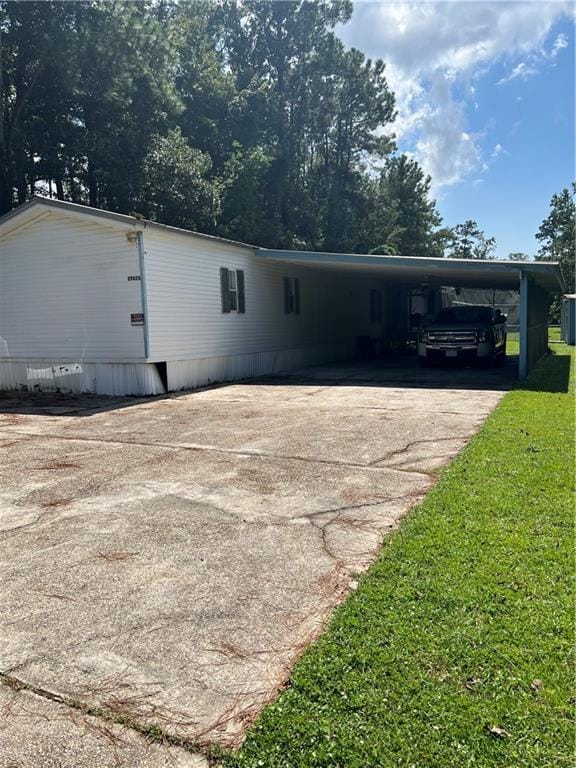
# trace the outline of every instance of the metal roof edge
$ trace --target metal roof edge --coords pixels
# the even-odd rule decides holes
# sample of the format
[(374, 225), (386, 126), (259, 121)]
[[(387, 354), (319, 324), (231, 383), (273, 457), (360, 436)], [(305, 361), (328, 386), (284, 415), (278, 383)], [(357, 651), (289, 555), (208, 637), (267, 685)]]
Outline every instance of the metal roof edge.
[(61, 200), (57, 200), (40, 195), (34, 195), (29, 200), (13, 209), (0, 217), (0, 229), (4, 223), (17, 217), (37, 205), (56, 210), (61, 210), (90, 215), (99, 218), (105, 219), (132, 226), (141, 226), (145, 229), (149, 228), (179, 234), (187, 235), (216, 242), (220, 242), (254, 251), (258, 247), (242, 242), (168, 225), (131, 215), (106, 210), (82, 204)]
[(310, 257), (326, 257), (336, 259), (340, 261), (346, 259), (355, 260), (362, 259), (378, 261), (383, 260), (397, 261), (397, 263), (419, 264), (460, 265), (468, 268), (479, 264), (489, 266), (506, 267), (516, 270), (520, 270), (524, 268), (537, 268), (551, 266), (560, 266), (558, 261), (533, 261), (525, 262), (497, 259), (455, 259), (447, 257), (426, 257), (389, 254), (363, 254), (336, 252), (289, 250), (283, 249), (273, 249), (258, 247), (256, 249), (257, 254), (274, 258), (293, 258), (297, 256), (308, 259)]

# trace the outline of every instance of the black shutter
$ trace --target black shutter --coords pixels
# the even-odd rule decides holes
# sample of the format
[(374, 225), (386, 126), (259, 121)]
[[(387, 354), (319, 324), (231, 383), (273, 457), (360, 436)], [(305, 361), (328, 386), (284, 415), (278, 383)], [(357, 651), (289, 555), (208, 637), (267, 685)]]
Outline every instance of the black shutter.
[(300, 314), (300, 299), (299, 280), (297, 277), (294, 281), (295, 300), (295, 312), (296, 314)]
[(245, 291), (244, 270), (236, 270), (237, 280), (238, 304), (238, 313), (245, 313)]
[(222, 313), (228, 313), (231, 311), (231, 307), (229, 285), (229, 277), (227, 268), (220, 268), (221, 295), (222, 303)]
[(290, 313), (290, 280), (287, 276), (283, 278), (284, 284), (284, 310), (285, 314)]

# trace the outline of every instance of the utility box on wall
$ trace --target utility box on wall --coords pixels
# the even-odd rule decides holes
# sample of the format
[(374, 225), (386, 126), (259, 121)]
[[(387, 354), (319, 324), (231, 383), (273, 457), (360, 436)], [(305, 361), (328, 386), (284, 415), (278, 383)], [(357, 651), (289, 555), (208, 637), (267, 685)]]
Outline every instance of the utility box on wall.
[(576, 346), (576, 294), (566, 294), (563, 299), (561, 313), (561, 338), (566, 344)]

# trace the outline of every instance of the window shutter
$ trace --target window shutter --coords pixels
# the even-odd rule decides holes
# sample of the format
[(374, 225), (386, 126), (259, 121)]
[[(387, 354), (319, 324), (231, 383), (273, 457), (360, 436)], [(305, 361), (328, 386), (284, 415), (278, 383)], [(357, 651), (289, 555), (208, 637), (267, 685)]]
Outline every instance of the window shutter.
[(229, 286), (228, 268), (220, 268), (221, 297), (222, 301), (222, 313), (229, 313), (231, 309)]
[(283, 278), (284, 286), (284, 308), (285, 314), (290, 313), (290, 280), (287, 276)]
[(245, 291), (244, 270), (236, 270), (237, 280), (238, 302), (238, 313), (245, 313)]
[(299, 280), (297, 277), (294, 281), (294, 288), (295, 296), (294, 300), (295, 304), (295, 313), (300, 315), (300, 299)]

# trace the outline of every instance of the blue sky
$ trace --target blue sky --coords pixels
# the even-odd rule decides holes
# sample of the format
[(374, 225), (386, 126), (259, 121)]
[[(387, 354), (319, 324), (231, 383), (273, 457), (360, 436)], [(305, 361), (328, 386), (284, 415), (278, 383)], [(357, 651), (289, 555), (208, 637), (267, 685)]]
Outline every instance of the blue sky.
[(511, 250), (534, 254), (539, 246), (533, 235), (548, 212), (551, 195), (569, 185), (575, 175), (575, 38), (574, 31), (575, 5), (570, 2), (525, 2), (458, 0), (451, 2), (374, 2), (358, 0), (350, 23), (338, 30), (344, 42), (386, 62), (388, 80), (397, 97), (398, 117), (392, 129), (396, 133), (399, 149), (413, 155), (431, 176), (440, 211), (447, 226), (472, 218), (497, 241), (497, 257), (505, 258)]

